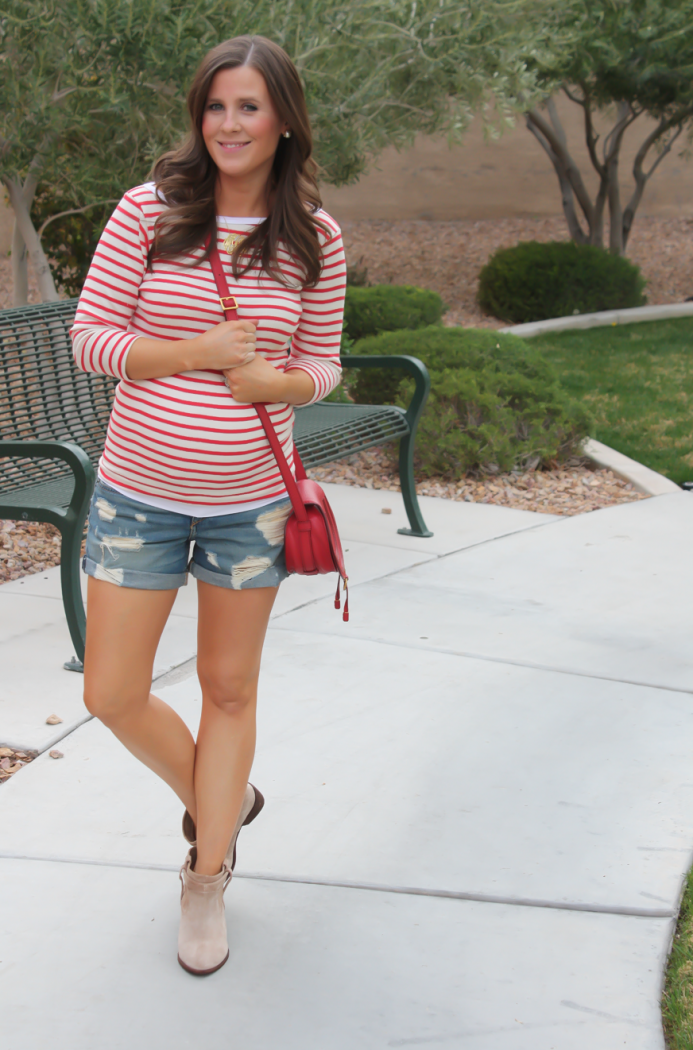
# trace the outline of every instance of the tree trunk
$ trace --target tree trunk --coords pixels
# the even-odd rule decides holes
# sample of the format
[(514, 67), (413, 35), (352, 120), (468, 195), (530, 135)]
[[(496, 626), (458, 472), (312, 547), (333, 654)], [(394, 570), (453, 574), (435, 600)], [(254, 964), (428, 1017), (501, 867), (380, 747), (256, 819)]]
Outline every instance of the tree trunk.
[(13, 233), (11, 255), (13, 283), (13, 306), (20, 307), (28, 304), (28, 270), (26, 245), (20, 233), (16, 218), (13, 225)]
[[(650, 136), (638, 154), (634, 168), (636, 191), (624, 214), (622, 206), (619, 182), (619, 163), (624, 134), (639, 114), (628, 102), (619, 102), (617, 120), (605, 139), (601, 151), (597, 149), (599, 137), (593, 126), (592, 102), (587, 85), (578, 85), (579, 91), (566, 86), (563, 90), (569, 99), (583, 108), (586, 144), (592, 165), (599, 178), (599, 188), (593, 203), (590, 198), (576, 165), (569, 151), (567, 141), (553, 99), (549, 99), (546, 106), (551, 122), (545, 121), (535, 109), (525, 114), (527, 125), (549, 156), (559, 179), (564, 212), (571, 238), (578, 243), (587, 243), (600, 247), (604, 247), (604, 213), (608, 202), (610, 227), (609, 248), (615, 254), (624, 254), (633, 216), (647, 179), (661, 159), (645, 174), (642, 169), (643, 156), (662, 132), (659, 128)], [(586, 235), (576, 215), (575, 198), (579, 204), (589, 230)]]
[(41, 300), (45, 302), (58, 301), (59, 297), (46, 256), (41, 245), (40, 239), (31, 219), (30, 212), (30, 204), (27, 204), (27, 195), (32, 201), (35, 192), (34, 177), (30, 175), (23, 186), (17, 179), (3, 178), (14, 213), (18, 234), (24, 242), (37, 280)]
[[(579, 243), (593, 243), (595, 220), (594, 208), (577, 165), (569, 151), (566, 136), (554, 107), (549, 106), (550, 123), (534, 108), (525, 114), (526, 124), (550, 158), (556, 172), (561, 190), (564, 213), (572, 239)], [(588, 228), (587, 234), (582, 228), (575, 207), (576, 199)]]

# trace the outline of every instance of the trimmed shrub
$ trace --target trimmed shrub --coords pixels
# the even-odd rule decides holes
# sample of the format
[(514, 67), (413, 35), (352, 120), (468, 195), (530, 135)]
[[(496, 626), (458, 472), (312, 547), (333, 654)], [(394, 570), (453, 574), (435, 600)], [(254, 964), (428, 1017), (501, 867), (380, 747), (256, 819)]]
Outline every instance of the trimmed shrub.
[(383, 285), (364, 287), (351, 284), (347, 286), (344, 319), (344, 327), (351, 339), (356, 340), (382, 332), (406, 329), (416, 329), (439, 323), (444, 310), (444, 305), (440, 296), (432, 291), (411, 286)]
[(575, 314), (642, 306), (646, 301), (643, 291), (646, 283), (638, 267), (625, 258), (596, 247), (568, 242), (543, 242), (529, 241), (496, 252), (480, 272), (478, 302), (484, 312), (511, 323), (516, 324)]
[[(416, 456), (418, 469), (425, 475), (440, 474), (456, 480), (472, 470), (491, 473), (513, 469), (527, 469), (559, 462), (578, 452), (581, 441), (588, 435), (591, 419), (585, 408), (562, 390), (552, 366), (532, 344), (521, 338), (488, 330), (434, 327), (416, 331), (388, 333), (362, 340), (353, 347), (356, 354), (405, 354), (420, 358), (431, 372), (432, 390), (418, 430)], [(364, 397), (364, 386), (375, 378), (369, 369), (362, 371), (352, 392), (358, 402), (384, 403), (383, 390), (376, 390), (375, 397)], [(410, 400), (414, 380), (398, 378), (395, 398), (389, 399), (405, 405)]]

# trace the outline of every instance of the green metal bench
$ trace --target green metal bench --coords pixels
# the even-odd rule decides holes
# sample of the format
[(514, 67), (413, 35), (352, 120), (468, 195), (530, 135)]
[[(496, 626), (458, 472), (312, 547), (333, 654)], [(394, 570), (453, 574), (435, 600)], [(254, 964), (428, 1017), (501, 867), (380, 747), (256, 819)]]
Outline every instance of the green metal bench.
[[(113, 378), (79, 371), (74, 361), (69, 334), (78, 302), (71, 300), (0, 311), (0, 519), (48, 522), (58, 527), (61, 535), (61, 586), (66, 618), (78, 659), (66, 662), (67, 669), (82, 670), (86, 621), (80, 586), (80, 548), (99, 458), (103, 448), (116, 382)], [(413, 536), (430, 537), (417, 502), (413, 470), (415, 432), (430, 389), (429, 373), (418, 359), (402, 356), (370, 357), (351, 355), (341, 361), (346, 368), (394, 367), (405, 371), (416, 379), (415, 391), (409, 407), (324, 403), (296, 409), (295, 442), (308, 469), (396, 439), (400, 444), (399, 463), (403, 497), (411, 528), (398, 530)]]

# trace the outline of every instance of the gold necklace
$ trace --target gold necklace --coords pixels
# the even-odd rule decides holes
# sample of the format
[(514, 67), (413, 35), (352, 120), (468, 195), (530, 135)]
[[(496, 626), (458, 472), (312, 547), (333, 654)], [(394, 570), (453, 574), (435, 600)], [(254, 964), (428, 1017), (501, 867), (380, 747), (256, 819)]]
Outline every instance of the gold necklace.
[(231, 255), (236, 247), (238, 245), (243, 242), (244, 238), (243, 236), (233, 233), (229, 233), (223, 242), (223, 246), (226, 252)]

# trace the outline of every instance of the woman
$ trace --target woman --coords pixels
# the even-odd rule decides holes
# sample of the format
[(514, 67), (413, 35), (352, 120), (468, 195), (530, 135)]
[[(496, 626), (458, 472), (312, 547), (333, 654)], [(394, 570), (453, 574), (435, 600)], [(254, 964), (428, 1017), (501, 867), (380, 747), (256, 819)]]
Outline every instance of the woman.
[[(252, 402), (265, 402), (291, 464), (293, 406), (310, 404), (326, 396), (340, 382), (339, 349), (345, 287), (345, 263), (339, 228), (320, 207), (306, 104), (297, 71), (283, 50), (263, 37), (238, 37), (217, 46), (201, 62), (187, 98), (192, 128), (186, 142), (154, 164), (153, 181), (126, 192), (104, 231), (85, 283), (71, 335), (78, 366), (119, 379), (90, 514), (84, 567), (88, 575), (88, 622), (85, 663), (85, 704), (129, 750), (170, 785), (185, 806), (183, 831), (192, 845), (184, 864), (178, 962), (193, 974), (210, 974), (229, 957), (222, 895), (232, 875), (238, 831), (262, 809), (262, 795), (247, 782), (254, 756), (257, 683), (264, 636), (279, 582), (285, 577), (283, 534), (290, 507), (281, 476)], [(149, 692), (156, 649), (179, 587), (187, 582), (188, 569), (197, 580), (199, 602), (197, 670), (202, 690), (202, 712), (197, 742), (174, 710)], [(215, 243), (242, 320), (226, 322), (208, 258)]]

